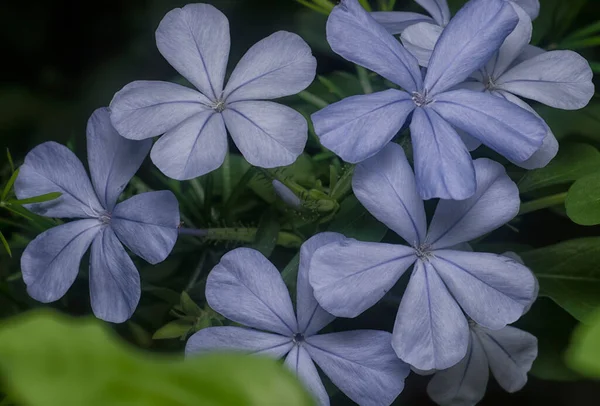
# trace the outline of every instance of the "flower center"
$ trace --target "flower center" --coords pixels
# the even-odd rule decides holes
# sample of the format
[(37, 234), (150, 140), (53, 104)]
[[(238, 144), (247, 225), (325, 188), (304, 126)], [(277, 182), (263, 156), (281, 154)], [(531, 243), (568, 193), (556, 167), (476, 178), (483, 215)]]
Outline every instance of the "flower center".
[(226, 107), (225, 101), (223, 100), (218, 100), (211, 106), (216, 112), (220, 113), (224, 111)]
[(491, 91), (495, 89), (496, 87), (495, 83), (494, 82), (494, 78), (490, 76), (487, 76), (484, 81), (484, 85), (486, 90)]
[(293, 343), (297, 345), (303, 343), (305, 339), (303, 335), (304, 334), (299, 333), (297, 333), (292, 336)]
[(100, 214), (99, 213), (98, 220), (103, 224), (109, 224), (111, 221), (111, 213), (105, 212)]
[(419, 259), (424, 261), (428, 261), (432, 254), (431, 247), (430, 245), (425, 243), (415, 247), (414, 248), (416, 254)]
[(427, 90), (426, 90), (421, 93), (417, 92), (413, 92), (412, 95), (412, 101), (419, 107), (425, 106), (426, 105), (432, 102), (432, 100), (427, 97)]

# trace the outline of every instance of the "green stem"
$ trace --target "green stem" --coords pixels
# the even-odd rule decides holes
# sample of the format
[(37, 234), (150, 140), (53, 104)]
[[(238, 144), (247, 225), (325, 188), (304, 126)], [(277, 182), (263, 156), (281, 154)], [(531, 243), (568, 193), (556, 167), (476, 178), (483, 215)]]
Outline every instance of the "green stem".
[(329, 13), (328, 11), (323, 9), (316, 5), (309, 2), (310, 1), (302, 0), (295, 0), (299, 3), (315, 11), (325, 15), (329, 15)]
[(222, 165), (222, 182), (223, 186), (222, 195), (222, 200), (224, 204), (228, 199), (231, 194), (232, 189), (231, 180), (231, 164), (229, 151), (227, 151), (224, 161)]
[[(229, 241), (245, 243), (250, 243), (255, 242), (258, 228), (234, 227), (236, 228), (225, 228), (193, 229), (181, 228), (179, 231), (180, 235), (188, 235), (202, 238), (214, 241)], [(298, 248), (302, 245), (303, 241), (300, 237), (292, 233), (284, 231), (280, 231), (278, 234), (276, 244), (288, 248)]]
[(387, 11), (393, 11), (393, 10), (395, 6), (396, 0), (390, 0), (387, 8)]
[(301, 99), (307, 102), (320, 109), (326, 107), (330, 104), (329, 103), (321, 98), (307, 91), (301, 91), (298, 95)]
[(526, 202), (522, 204), (519, 213), (519, 215), (527, 214), (536, 211), (555, 206), (563, 204), (567, 196), (567, 192), (557, 194), (548, 196), (538, 199)]
[(368, 76), (368, 71), (364, 68), (362, 66), (356, 65), (356, 68), (359, 80), (360, 83), (364, 93), (367, 94), (373, 93), (373, 89), (370, 80)]
[(372, 9), (368, 1), (369, 0), (359, 0), (359, 2), (363, 7), (366, 11), (371, 12), (372, 10)]

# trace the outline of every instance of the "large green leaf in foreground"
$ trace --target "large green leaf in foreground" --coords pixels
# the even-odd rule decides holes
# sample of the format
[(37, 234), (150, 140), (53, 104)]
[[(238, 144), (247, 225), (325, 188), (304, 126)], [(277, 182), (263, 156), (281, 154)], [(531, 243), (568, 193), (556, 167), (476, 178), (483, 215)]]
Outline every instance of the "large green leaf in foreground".
[(199, 357), (185, 361), (180, 358), (153, 355), (133, 349), (120, 342), (100, 321), (88, 319), (74, 319), (50, 311), (35, 311), (4, 322), (0, 329), (0, 371), (10, 397), (28, 406), (110, 406), (128, 405), (161, 406), (272, 406), (307, 406), (313, 404), (294, 376), (274, 360), (238, 354), (218, 354)]

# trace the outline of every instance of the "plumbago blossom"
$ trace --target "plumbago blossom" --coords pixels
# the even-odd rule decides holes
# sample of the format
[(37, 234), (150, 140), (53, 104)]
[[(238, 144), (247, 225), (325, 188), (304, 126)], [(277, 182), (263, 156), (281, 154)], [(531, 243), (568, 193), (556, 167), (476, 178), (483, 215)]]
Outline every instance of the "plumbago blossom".
[(19, 200), (53, 192), (63, 193), (57, 200), (27, 205), (30, 211), (46, 217), (73, 218), (77, 220), (52, 228), (41, 234), (26, 247), (21, 259), (21, 269), (28, 293), (36, 300), (46, 303), (60, 300), (76, 279), (82, 257), (91, 245), (89, 280), (91, 304), (94, 313), (98, 318), (112, 322), (123, 322), (132, 315), (139, 301), (141, 292), (139, 273), (123, 245), (150, 263), (155, 264), (165, 260), (170, 253), (177, 239), (180, 219), (177, 200), (170, 191), (162, 191), (143, 193), (117, 204), (118, 198), (149, 152), (152, 141), (131, 141), (120, 136), (111, 125), (108, 110), (103, 108), (95, 111), (87, 123), (87, 150), (92, 183), (89, 179), (82, 163), (67, 147), (53, 142), (46, 142), (33, 149), (26, 157), (15, 183), (15, 192)]
[(399, 307), (393, 331), (392, 346), (400, 358), (420, 370), (445, 369), (457, 364), (466, 354), (469, 341), (469, 329), (466, 315), (488, 329), (497, 330), (517, 320), (537, 296), (537, 281), (530, 270), (512, 258), (493, 254), (460, 251), (459, 245), (490, 232), (511, 220), (518, 212), (520, 203), (518, 190), (501, 165), (488, 159), (479, 159), (474, 162), (477, 186), (475, 195), (463, 201), (440, 200), (428, 229), (422, 200), (418, 194), (413, 173), (401, 147), (392, 143), (375, 156), (356, 166), (352, 184), (354, 193), (369, 212), (408, 242), (410, 246), (394, 244), (363, 242), (347, 239), (328, 244), (316, 250), (310, 265), (309, 279), (318, 303), (328, 312), (339, 317), (355, 317), (378, 302), (396, 283), (405, 271), (414, 263), (414, 268)]
[(278, 358), (285, 357), (285, 365), (295, 372), (322, 406), (329, 405), (329, 397), (315, 366), (313, 360), (338, 388), (359, 405), (366, 406), (390, 405), (402, 390), (410, 368), (396, 356), (391, 346), (391, 333), (382, 331), (361, 330), (323, 334), (316, 334), (336, 318), (318, 306), (308, 279), (308, 266), (315, 250), (323, 245), (345, 239), (342, 235), (335, 233), (321, 233), (307, 240), (301, 247), (297, 282), (296, 311), (295, 315), (289, 294), (278, 270), (258, 251), (246, 248), (238, 248), (224, 255), (219, 263), (208, 276), (206, 288), (206, 300), (215, 311), (235, 322), (251, 328), (230, 326), (205, 328), (194, 334), (189, 340), (186, 347), (186, 355), (218, 350), (236, 350)]
[(357, 163), (373, 156), (391, 141), (409, 118), (418, 191), (423, 199), (438, 198), (460, 200), (473, 196), (476, 190), (475, 170), (472, 159), (465, 143), (454, 128), (460, 129), (512, 161), (523, 162), (539, 150), (547, 132), (544, 122), (535, 115), (508, 101), (482, 92), (452, 88), (464, 81), (491, 58), (518, 23), (518, 17), (512, 6), (502, 0), (473, 0), (466, 4), (448, 24), (437, 42), (424, 78), (416, 59), (355, 0), (343, 0), (332, 12), (327, 23), (327, 38), (333, 50), (345, 58), (375, 72), (402, 87), (405, 91), (393, 89), (366, 95), (353, 96), (326, 107), (312, 116), (315, 130), (322, 144), (348, 162)]
[(162, 20), (156, 32), (157, 47), (166, 60), (199, 91), (172, 83), (157, 81), (134, 81), (116, 93), (110, 105), (112, 122), (120, 134), (128, 139), (141, 140), (164, 134), (152, 148), (151, 159), (165, 175), (178, 180), (192, 179), (212, 171), (222, 165), (228, 149), (227, 130), (248, 162), (255, 166), (270, 168), (292, 164), (302, 152), (307, 140), (307, 122), (301, 114), (286, 106), (266, 100), (296, 94), (312, 82), (316, 73), (316, 61), (306, 43), (296, 34), (280, 31), (260, 41), (249, 49), (233, 71), (226, 86), (224, 82), (230, 45), (229, 26), (227, 18), (213, 6), (205, 4), (192, 4), (170, 11)]

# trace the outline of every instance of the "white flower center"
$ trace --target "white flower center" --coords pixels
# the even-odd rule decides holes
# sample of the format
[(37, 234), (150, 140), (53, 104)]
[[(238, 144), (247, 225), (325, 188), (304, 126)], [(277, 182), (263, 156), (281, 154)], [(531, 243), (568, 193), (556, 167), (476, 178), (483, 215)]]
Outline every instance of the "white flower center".
[(432, 255), (431, 247), (429, 244), (425, 243), (418, 246), (413, 247), (415, 251), (416, 255), (419, 259), (427, 262)]
[(226, 107), (226, 104), (224, 100), (218, 100), (211, 106), (216, 112), (220, 113), (224, 111)]
[(104, 213), (100, 213), (98, 216), (98, 220), (103, 224), (108, 224), (111, 222), (112, 216), (111, 218), (111, 213), (105, 212)]
[(426, 105), (432, 102), (432, 100), (427, 97), (427, 92), (426, 90), (421, 93), (419, 92), (413, 92), (412, 95), (412, 101), (419, 107), (425, 106)]

